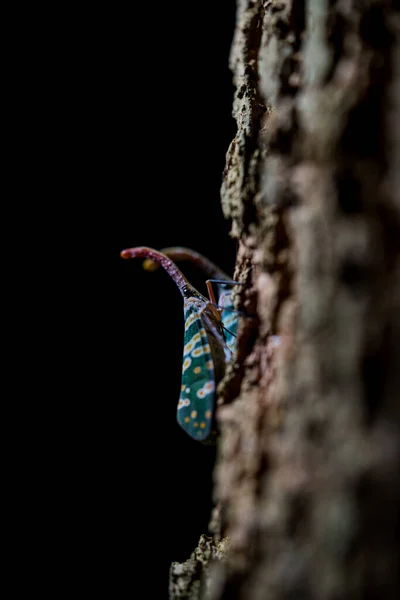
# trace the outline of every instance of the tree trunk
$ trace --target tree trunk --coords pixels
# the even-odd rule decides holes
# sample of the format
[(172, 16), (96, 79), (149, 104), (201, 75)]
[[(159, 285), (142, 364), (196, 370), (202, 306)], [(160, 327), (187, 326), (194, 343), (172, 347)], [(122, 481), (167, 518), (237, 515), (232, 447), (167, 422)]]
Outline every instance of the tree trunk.
[(232, 235), (240, 240), (235, 279), (245, 283), (237, 298), (237, 306), (247, 314), (240, 326), (236, 359), (222, 383), (217, 414), (221, 429), (215, 478), (215, 498), (219, 511), (213, 523), (214, 538), (201, 537), (199, 547), (188, 563), (171, 566), (170, 598), (244, 599), (249, 600), (296, 598), (337, 599), (346, 598), (399, 598), (400, 407), (400, 16), (391, 0), (238, 0), (237, 21), (231, 56), (236, 89), (233, 112), (239, 129), (228, 151), (222, 190), (222, 205), (226, 217), (232, 219)]

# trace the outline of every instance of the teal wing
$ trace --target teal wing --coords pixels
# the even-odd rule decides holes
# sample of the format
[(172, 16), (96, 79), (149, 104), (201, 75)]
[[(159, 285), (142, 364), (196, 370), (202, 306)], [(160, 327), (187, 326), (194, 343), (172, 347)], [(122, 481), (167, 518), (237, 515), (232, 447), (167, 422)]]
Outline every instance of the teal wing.
[(238, 316), (233, 306), (231, 291), (223, 290), (219, 296), (218, 301), (218, 305), (223, 309), (221, 313), (221, 318), (224, 328), (224, 333), (227, 346), (231, 352), (234, 352), (236, 345), (236, 340), (238, 325)]
[(196, 303), (189, 299), (185, 299), (184, 306), (185, 323), (184, 344), (181, 390), (177, 413), (177, 420), (181, 427), (193, 438), (200, 441), (204, 441), (210, 436), (212, 429), (215, 395), (214, 366), (206, 332), (203, 325)]

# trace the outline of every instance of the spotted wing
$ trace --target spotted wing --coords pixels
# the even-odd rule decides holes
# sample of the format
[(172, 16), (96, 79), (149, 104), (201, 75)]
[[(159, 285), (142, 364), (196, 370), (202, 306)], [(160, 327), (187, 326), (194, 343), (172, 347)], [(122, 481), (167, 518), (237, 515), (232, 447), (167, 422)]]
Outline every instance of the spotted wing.
[(224, 289), (220, 294), (218, 298), (218, 305), (223, 309), (221, 313), (221, 318), (224, 329), (224, 333), (227, 346), (231, 352), (234, 352), (236, 345), (236, 340), (238, 325), (238, 315), (234, 308), (232, 300), (232, 292)]
[(177, 419), (182, 428), (193, 438), (200, 441), (206, 440), (211, 435), (215, 397), (214, 366), (206, 332), (197, 305), (189, 299), (185, 299), (184, 304), (185, 327), (184, 340), (184, 347), (181, 390), (177, 413)]

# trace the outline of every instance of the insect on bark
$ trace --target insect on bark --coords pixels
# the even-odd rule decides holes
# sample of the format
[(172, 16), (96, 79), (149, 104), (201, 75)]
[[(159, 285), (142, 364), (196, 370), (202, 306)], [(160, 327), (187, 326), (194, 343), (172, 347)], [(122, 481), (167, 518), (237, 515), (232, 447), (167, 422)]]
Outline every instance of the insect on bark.
[(150, 259), (163, 267), (175, 282), (184, 300), (184, 341), (181, 388), (177, 412), (177, 420), (180, 426), (193, 438), (202, 442), (212, 441), (216, 434), (214, 414), (216, 386), (224, 375), (226, 362), (231, 360), (232, 353), (227, 346), (220, 314), (217, 308), (191, 285), (171, 259), (164, 254), (148, 247), (135, 247), (121, 251), (121, 257), (126, 259), (135, 258), (141, 258)]
[[(159, 251), (174, 261), (187, 261), (199, 267), (209, 278), (206, 282), (211, 301), (217, 305), (220, 311), (222, 324), (227, 345), (229, 349), (233, 353), (236, 347), (236, 342), (238, 326), (238, 314), (233, 305), (232, 290), (227, 286), (238, 285), (242, 285), (234, 281), (227, 274), (205, 256), (189, 248), (176, 246), (178, 247), (166, 247)], [(158, 268), (159, 264), (148, 257), (143, 263), (144, 270), (153, 271)], [(218, 283), (218, 289), (217, 302), (215, 299), (212, 288), (212, 283)]]

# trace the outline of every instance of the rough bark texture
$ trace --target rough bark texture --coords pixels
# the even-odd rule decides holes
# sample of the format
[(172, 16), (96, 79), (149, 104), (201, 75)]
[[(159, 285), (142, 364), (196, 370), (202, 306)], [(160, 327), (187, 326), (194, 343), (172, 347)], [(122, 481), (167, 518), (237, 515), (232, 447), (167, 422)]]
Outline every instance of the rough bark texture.
[(237, 23), (230, 62), (236, 85), (234, 112), (239, 130), (228, 152), (222, 192), (223, 211), (232, 221), (232, 233), (240, 242), (235, 278), (245, 283), (236, 302), (253, 318), (243, 319), (236, 358), (220, 387), (218, 418), (222, 429), (215, 479), (215, 498), (223, 516), (214, 520), (214, 546), (225, 535), (224, 560), (209, 551), (202, 595), (188, 586), (179, 596), (171, 587), (171, 598), (243, 599), (248, 600), (299, 598), (335, 599), (346, 598), (399, 598), (400, 407), (400, 16), (394, 0), (238, 0)]

